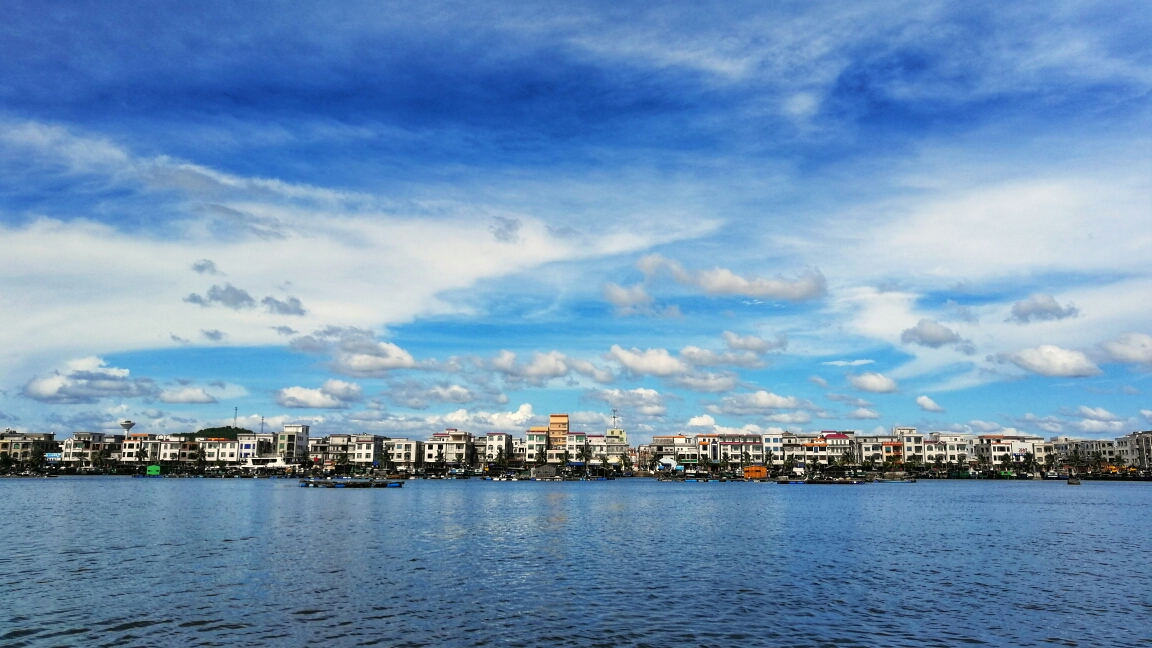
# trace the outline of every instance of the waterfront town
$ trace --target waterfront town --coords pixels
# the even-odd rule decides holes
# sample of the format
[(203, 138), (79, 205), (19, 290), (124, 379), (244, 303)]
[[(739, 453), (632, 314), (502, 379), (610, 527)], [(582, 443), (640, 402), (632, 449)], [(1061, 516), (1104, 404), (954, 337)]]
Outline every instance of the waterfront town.
[(0, 474), (74, 473), (132, 473), (151, 465), (176, 473), (215, 471), (294, 474), (386, 474), (411, 477), (428, 476), (528, 473), (553, 477), (568, 474), (628, 475), (695, 474), (703, 473), (736, 476), (813, 475), (840, 469), (903, 471), (937, 476), (1079, 474), (1146, 476), (1152, 472), (1152, 431), (1138, 431), (1113, 439), (1046, 438), (1020, 434), (964, 434), (920, 431), (911, 427), (895, 427), (887, 434), (864, 434), (856, 431), (762, 434), (722, 433), (657, 435), (647, 444), (630, 445), (625, 430), (613, 426), (602, 435), (570, 429), (568, 414), (551, 414), (547, 426), (530, 427), (522, 437), (500, 431), (481, 434), (450, 428), (424, 439), (394, 438), (371, 434), (332, 434), (312, 437), (308, 424), (286, 424), (280, 431), (258, 432), (234, 428), (215, 428), (198, 433), (166, 435), (132, 432), (133, 422), (123, 422), (124, 434), (79, 431), (60, 441), (51, 433), (3, 432), (0, 436)]

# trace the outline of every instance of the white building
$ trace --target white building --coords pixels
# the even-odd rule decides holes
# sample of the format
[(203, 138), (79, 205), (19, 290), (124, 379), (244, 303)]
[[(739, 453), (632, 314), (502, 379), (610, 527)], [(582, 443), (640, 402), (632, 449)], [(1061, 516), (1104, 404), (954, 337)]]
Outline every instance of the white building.
[(409, 473), (413, 472), (422, 465), (422, 459), (424, 455), (424, 442), (405, 438), (388, 440), (385, 451), (389, 453), (392, 463), (398, 471)]
[(425, 465), (431, 464), (439, 466), (458, 467), (470, 464), (474, 453), (474, 441), (471, 433), (461, 431), (455, 428), (449, 428), (442, 432), (434, 433), (431, 439), (425, 443), (424, 452), (424, 461)]

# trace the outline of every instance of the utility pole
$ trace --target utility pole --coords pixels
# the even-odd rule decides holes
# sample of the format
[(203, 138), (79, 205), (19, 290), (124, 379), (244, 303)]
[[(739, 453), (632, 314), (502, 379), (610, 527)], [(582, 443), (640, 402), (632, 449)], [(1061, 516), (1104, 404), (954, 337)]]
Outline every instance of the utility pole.
[(236, 430), (238, 411), (238, 406), (234, 408), (234, 417), (233, 430)]
[(261, 416), (261, 426), (260, 431), (262, 435), (264, 431), (264, 418), (265, 417)]

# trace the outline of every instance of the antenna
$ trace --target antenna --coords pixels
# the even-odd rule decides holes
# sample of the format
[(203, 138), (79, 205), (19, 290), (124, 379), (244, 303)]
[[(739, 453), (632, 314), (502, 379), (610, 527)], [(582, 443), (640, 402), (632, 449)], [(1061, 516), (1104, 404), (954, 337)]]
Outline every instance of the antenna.
[(238, 406), (234, 408), (234, 421), (233, 426), (232, 426), (234, 430), (236, 429), (238, 412)]
[(617, 429), (618, 428), (617, 423), (617, 418), (618, 418), (617, 414), (618, 410), (615, 408), (612, 409), (613, 415), (613, 429)]

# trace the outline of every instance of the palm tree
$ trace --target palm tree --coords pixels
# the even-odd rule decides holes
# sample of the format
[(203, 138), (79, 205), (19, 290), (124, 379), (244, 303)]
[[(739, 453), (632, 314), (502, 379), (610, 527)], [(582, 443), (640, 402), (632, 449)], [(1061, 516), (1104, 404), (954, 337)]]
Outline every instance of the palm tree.
[(603, 475), (607, 476), (610, 470), (610, 467), (607, 454), (601, 453), (597, 458), (600, 463), (601, 470)]
[(590, 446), (584, 445), (578, 450), (578, 459), (582, 462), (585, 476), (589, 474), (590, 465), (589, 465), (593, 454)]
[(632, 461), (627, 449), (621, 456), (621, 460), (620, 462), (622, 467), (625, 472), (631, 472), (632, 466)]
[(198, 472), (203, 473), (205, 469), (206, 463), (206, 452), (202, 446), (198, 446), (195, 455), (195, 459), (197, 466)]
[(774, 462), (776, 457), (773, 452), (769, 450), (765, 454), (765, 465), (769, 473), (773, 473)]
[(710, 457), (706, 453), (702, 453), (699, 460), (698, 465), (698, 469), (702, 468), (711, 475), (711, 469), (712, 463)]
[(6, 452), (2, 452), (0, 455), (0, 473), (5, 473), (9, 472), (14, 464), (14, 461), (10, 454)]

